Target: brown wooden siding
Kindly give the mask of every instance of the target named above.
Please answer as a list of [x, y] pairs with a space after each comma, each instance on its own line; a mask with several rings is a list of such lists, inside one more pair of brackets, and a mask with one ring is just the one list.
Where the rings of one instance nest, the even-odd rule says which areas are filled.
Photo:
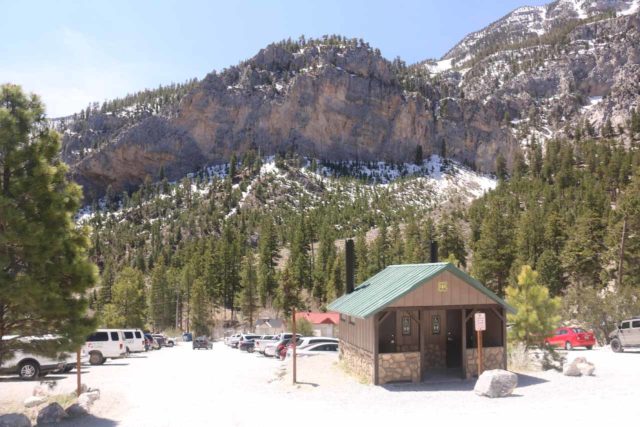
[[[408, 307], [431, 306], [457, 306], [461, 305], [496, 304], [495, 302], [452, 273], [445, 271], [428, 281], [420, 287], [405, 295], [388, 306], [391, 307]], [[447, 291], [443, 292], [439, 291], [438, 286], [440, 282], [447, 282]]]
[[344, 341], [350, 344], [366, 351], [373, 352], [374, 347], [373, 342], [374, 342], [373, 335], [374, 335], [373, 326], [374, 316], [365, 319], [355, 318], [351, 317], [352, 324], [349, 319], [349, 316], [345, 316], [345, 321], [341, 316], [339, 331], [339, 338]]

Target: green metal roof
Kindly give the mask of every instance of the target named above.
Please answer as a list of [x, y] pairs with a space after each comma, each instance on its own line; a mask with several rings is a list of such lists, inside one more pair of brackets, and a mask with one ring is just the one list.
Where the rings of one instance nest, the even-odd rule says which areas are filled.
[[458, 276], [468, 284], [511, 312], [515, 314], [516, 310], [478, 281], [450, 263], [431, 263], [429, 264], [416, 264], [394, 265], [388, 267], [356, 287], [352, 293], [344, 295], [332, 302], [329, 306], [329, 310], [360, 318], [366, 318], [380, 311], [401, 297], [422, 285], [430, 279], [443, 272], [448, 271]]

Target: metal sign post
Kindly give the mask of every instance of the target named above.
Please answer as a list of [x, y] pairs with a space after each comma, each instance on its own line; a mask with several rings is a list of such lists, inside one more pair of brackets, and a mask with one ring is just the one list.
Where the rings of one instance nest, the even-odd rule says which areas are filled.
[[76, 369], [77, 373], [77, 396], [81, 396], [80, 395], [82, 391], [81, 384], [81, 351], [80, 347], [77, 351]]
[[483, 369], [483, 361], [482, 348], [483, 344], [482, 339], [483, 333], [486, 329], [486, 318], [485, 313], [475, 313], [474, 317], [474, 321], [475, 329], [477, 333], [477, 343], [478, 365], [478, 376], [482, 375]]
[[297, 339], [296, 332], [296, 321], [295, 317], [296, 313], [295, 306], [292, 310], [292, 344], [293, 367], [292, 371], [293, 379], [293, 384], [295, 385], [297, 381], [296, 362], [296, 344]]

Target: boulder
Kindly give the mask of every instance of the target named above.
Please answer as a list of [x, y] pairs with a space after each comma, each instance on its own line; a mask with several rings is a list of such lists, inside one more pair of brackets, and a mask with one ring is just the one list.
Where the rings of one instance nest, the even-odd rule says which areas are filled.
[[563, 366], [563, 375], [568, 376], [581, 376], [581, 373], [577, 366], [572, 362], [573, 363], [568, 363]]
[[84, 406], [79, 403], [75, 403], [71, 405], [65, 410], [65, 411], [68, 416], [71, 417], [80, 417], [89, 414], [89, 408]]
[[0, 415], [0, 427], [30, 427], [32, 426], [31, 422], [27, 416], [23, 414], [18, 414], [12, 413], [14, 414], [10, 414]]
[[585, 363], [579, 363], [576, 365], [580, 372], [583, 376], [594, 376], [595, 366], [593, 363], [587, 362]]
[[61, 405], [56, 402], [53, 402], [43, 408], [39, 412], [37, 416], [37, 424], [40, 425], [53, 424], [58, 423], [68, 416]]
[[46, 402], [48, 397], [44, 396], [31, 396], [27, 398], [26, 398], [24, 402], [24, 407], [29, 408], [34, 407]]
[[577, 357], [570, 362], [564, 365], [563, 370], [563, 374], [566, 376], [593, 376], [595, 369], [595, 365], [583, 357]]
[[478, 379], [474, 388], [475, 393], [480, 396], [486, 396], [491, 398], [500, 397], [504, 397], [512, 394], [513, 390], [516, 388], [518, 380], [516, 374], [505, 370], [496, 369], [494, 370], [488, 370], [483, 372]]

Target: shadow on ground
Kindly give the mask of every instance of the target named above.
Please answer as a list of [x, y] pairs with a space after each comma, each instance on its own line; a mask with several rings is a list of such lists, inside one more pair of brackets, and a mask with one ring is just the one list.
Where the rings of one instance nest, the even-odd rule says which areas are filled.
[[85, 416], [71, 419], [67, 419], [55, 425], [57, 426], [72, 427], [112, 427], [117, 426], [118, 423], [116, 421], [104, 418], [97, 417], [92, 415]]
[[[433, 391], [473, 391], [477, 379], [462, 380], [464, 379], [447, 378], [447, 379], [426, 381], [421, 383], [399, 382], [401, 383], [390, 383], [380, 386], [382, 388], [388, 391], [395, 392], [410, 392]], [[518, 384], [517, 388], [523, 388], [548, 382], [548, 380], [528, 375], [518, 373]], [[515, 393], [513, 397], [519, 397]]]

